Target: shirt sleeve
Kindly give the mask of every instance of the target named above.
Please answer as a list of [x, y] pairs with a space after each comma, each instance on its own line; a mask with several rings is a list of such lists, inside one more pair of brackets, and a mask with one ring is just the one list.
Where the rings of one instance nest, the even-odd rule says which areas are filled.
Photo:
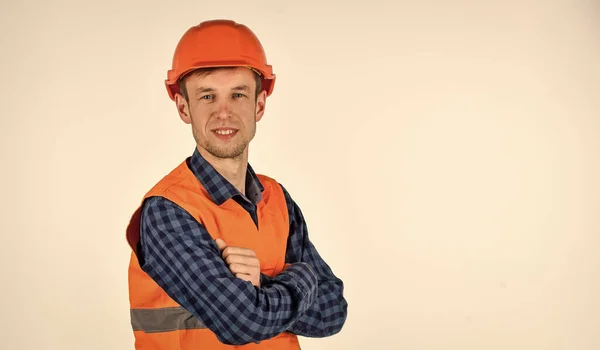
[[284, 192], [288, 208], [290, 223], [290, 227], [286, 257], [286, 263], [293, 264], [301, 262], [310, 265], [317, 275], [318, 281], [317, 297], [307, 310], [292, 325], [289, 331], [299, 335], [310, 337], [324, 337], [333, 335], [340, 332], [346, 320], [348, 303], [343, 295], [344, 286], [343, 281], [334, 274], [329, 266], [321, 256], [309, 238], [307, 224], [299, 207], [284, 187], [280, 184]]
[[141, 227], [141, 253], [140, 264], [143, 270], [172, 298], [206, 325], [217, 337], [221, 342], [230, 345], [240, 345], [269, 339], [285, 331], [301, 317], [311, 306], [316, 296], [317, 277], [309, 263], [298, 262], [289, 266], [264, 286], [258, 287], [233, 275], [224, 261], [216, 244], [206, 229], [185, 210], [173, 202], [161, 197], [151, 197], [145, 201], [142, 212]]

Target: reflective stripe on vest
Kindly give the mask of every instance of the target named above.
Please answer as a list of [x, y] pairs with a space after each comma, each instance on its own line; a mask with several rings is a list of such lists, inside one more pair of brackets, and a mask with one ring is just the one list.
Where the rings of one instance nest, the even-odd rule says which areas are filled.
[[188, 311], [181, 307], [171, 307], [167, 308], [139, 309], [131, 309], [131, 323], [134, 331], [143, 331], [147, 333], [165, 332], [178, 330], [201, 329], [207, 328], [201, 321]]

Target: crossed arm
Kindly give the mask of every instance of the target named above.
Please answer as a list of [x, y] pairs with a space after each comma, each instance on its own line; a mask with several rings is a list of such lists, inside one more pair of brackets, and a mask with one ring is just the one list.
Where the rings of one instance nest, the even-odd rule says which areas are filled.
[[298, 207], [284, 189], [290, 214], [290, 231], [285, 261], [290, 265], [273, 279], [262, 275], [260, 287], [256, 287], [233, 275], [226, 262], [222, 259], [219, 248], [205, 228], [183, 209], [174, 203], [162, 197], [154, 197], [147, 200], [143, 208], [141, 231], [142, 268], [175, 300], [198, 318], [225, 344], [240, 345], [269, 339], [285, 331], [312, 337], [322, 337], [338, 333], [345, 322], [347, 305], [343, 295], [343, 284], [321, 258], [309, 239], [303, 217]]

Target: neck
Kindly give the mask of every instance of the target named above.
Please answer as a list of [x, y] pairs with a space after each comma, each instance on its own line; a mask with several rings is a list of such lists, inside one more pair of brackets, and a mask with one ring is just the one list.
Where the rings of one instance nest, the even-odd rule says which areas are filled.
[[218, 158], [209, 153], [201, 147], [197, 147], [200, 153], [215, 170], [227, 180], [244, 195], [246, 195], [245, 187], [248, 158], [248, 149], [247, 147], [240, 156], [235, 158]]

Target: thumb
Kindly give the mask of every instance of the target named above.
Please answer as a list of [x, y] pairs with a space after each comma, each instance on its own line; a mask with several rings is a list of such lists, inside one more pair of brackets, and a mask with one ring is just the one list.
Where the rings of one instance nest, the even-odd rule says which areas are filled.
[[227, 245], [223, 239], [217, 238], [216, 241], [216, 243], [218, 247], [221, 252], [227, 247]]

